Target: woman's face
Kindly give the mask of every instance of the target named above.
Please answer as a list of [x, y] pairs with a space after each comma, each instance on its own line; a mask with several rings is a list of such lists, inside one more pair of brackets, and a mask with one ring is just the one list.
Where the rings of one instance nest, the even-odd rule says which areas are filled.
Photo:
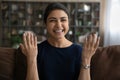
[[59, 39], [65, 38], [65, 36], [69, 29], [69, 25], [68, 16], [63, 10], [54, 10], [48, 15], [46, 24], [47, 28], [47, 32], [48, 32], [50, 38]]

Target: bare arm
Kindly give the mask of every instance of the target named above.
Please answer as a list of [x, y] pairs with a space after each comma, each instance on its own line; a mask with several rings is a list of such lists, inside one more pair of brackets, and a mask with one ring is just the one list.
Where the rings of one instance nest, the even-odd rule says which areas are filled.
[[[82, 55], [82, 63], [79, 76], [78, 79], [79, 80], [91, 80], [90, 73], [90, 65], [91, 59], [94, 54], [96, 50], [99, 45], [100, 37], [96, 37], [98, 36], [96, 34], [90, 35], [88, 39], [87, 37], [84, 43]], [[87, 67], [87, 65], [88, 65], [88, 66]]]
[[37, 66], [37, 55], [38, 51], [37, 46], [37, 37], [32, 34], [34, 33], [30, 32], [25, 32], [23, 36], [23, 44], [20, 45], [20, 47], [22, 50], [22, 51], [27, 58], [27, 73], [26, 80], [39, 80]]

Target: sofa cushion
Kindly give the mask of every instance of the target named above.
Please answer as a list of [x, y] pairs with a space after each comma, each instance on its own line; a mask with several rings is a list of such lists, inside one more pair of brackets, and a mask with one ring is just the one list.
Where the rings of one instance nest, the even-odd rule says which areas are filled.
[[95, 54], [92, 59], [91, 64], [91, 74], [92, 80], [120, 80], [120, 45], [115, 45], [117, 46], [111, 46], [98, 48]]
[[[120, 80], [120, 45], [115, 45], [117, 46], [111, 46], [98, 48], [95, 54], [92, 58], [91, 65], [91, 77], [92, 79], [90, 80]], [[16, 58], [16, 79], [14, 80], [25, 80], [26, 72], [27, 68], [26, 63], [26, 58], [22, 53], [20, 49], [20, 47], [17, 51]]]
[[10, 48], [4, 48], [0, 47], [0, 80], [13, 80], [14, 71], [15, 59], [15, 51], [17, 50]]
[[15, 65], [15, 80], [25, 80], [27, 72], [27, 64], [26, 57], [22, 52], [20, 48], [18, 48], [15, 55], [15, 60], [16, 58]]

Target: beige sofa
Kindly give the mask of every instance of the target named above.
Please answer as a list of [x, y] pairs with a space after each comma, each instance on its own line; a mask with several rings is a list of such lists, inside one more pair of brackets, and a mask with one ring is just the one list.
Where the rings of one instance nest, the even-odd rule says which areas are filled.
[[[120, 80], [120, 45], [115, 45], [117, 46], [111, 46], [98, 48], [95, 55], [93, 56], [91, 64], [91, 76], [92, 80]], [[26, 59], [24, 55], [22, 54], [20, 49], [6, 48], [1, 47], [0, 50], [0, 80], [25, 80], [26, 68]]]

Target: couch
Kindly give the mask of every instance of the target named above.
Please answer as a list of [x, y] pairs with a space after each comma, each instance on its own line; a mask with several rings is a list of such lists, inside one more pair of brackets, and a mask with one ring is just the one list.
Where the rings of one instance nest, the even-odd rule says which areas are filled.
[[[95, 54], [92, 58], [91, 65], [91, 76], [92, 80], [120, 80], [120, 45], [113, 45], [115, 46], [102, 47], [98, 48]], [[20, 49], [6, 48], [0, 47], [0, 80], [25, 80], [26, 72], [26, 58], [22, 53]]]

